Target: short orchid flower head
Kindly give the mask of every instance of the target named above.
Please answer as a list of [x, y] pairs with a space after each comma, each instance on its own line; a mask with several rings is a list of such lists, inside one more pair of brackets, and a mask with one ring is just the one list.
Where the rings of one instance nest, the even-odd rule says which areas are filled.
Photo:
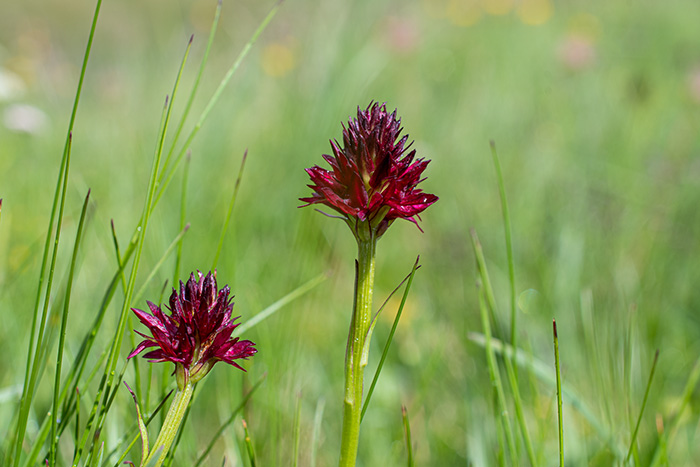
[[357, 239], [379, 238], [396, 218], [409, 220], [418, 226], [419, 214], [438, 200], [437, 196], [424, 192], [416, 186], [425, 179], [421, 176], [430, 161], [417, 157], [415, 150], [408, 151], [412, 143], [407, 144], [408, 135], [400, 136], [402, 129], [396, 110], [391, 113], [387, 112], [386, 105], [373, 102], [364, 111], [358, 107], [356, 119], [350, 118], [347, 128], [343, 125], [343, 147], [335, 140], [330, 141], [333, 155], [322, 155], [331, 167], [330, 171], [317, 166], [306, 169], [313, 183], [309, 186], [314, 192], [311, 197], [300, 198], [306, 205], [322, 204], [336, 210], [350, 227]]
[[235, 360], [252, 357], [257, 351], [253, 342], [232, 337], [232, 333], [240, 323], [234, 323], [238, 317], [232, 318], [233, 303], [228, 285], [218, 290], [215, 274], [210, 272], [205, 276], [197, 270], [197, 277], [193, 272], [185, 285], [180, 280], [179, 293], [174, 287], [166, 308], [170, 313], [163, 313], [161, 307], [147, 301], [151, 314], [139, 309], [131, 308], [141, 322], [149, 329], [151, 336], [135, 331], [145, 339], [131, 352], [128, 358], [132, 358], [146, 349], [156, 347], [143, 356], [152, 362], [173, 362], [176, 366], [178, 385], [181, 389], [189, 382], [196, 383], [206, 375], [217, 361], [223, 361], [245, 371]]

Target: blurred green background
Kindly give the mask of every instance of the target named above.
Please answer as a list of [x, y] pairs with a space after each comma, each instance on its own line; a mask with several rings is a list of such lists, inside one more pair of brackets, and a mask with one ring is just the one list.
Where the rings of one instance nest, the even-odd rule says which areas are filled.
[[[287, 0], [245, 61], [193, 143], [187, 209], [191, 228], [184, 240], [183, 272], [210, 268], [242, 155], [248, 149], [248, 161], [218, 271], [219, 284], [230, 283], [243, 320], [324, 270], [330, 279], [248, 333], [261, 352], [247, 364], [248, 376], [219, 364], [200, 390], [175, 465], [188, 465], [241, 397], [241, 387], [268, 373], [245, 415], [262, 465], [290, 465], [295, 406], [301, 398], [302, 465], [309, 464], [314, 418], [324, 407], [317, 465], [334, 465], [338, 454], [343, 358], [352, 301], [354, 240], [343, 223], [297, 207], [310, 192], [304, 168], [322, 162], [331, 138], [341, 137], [341, 124], [374, 99], [396, 108], [419, 156], [431, 159], [422, 188], [441, 197], [422, 217], [424, 234], [407, 222], [396, 222], [378, 245], [376, 305], [380, 304], [420, 255], [422, 264], [363, 427], [360, 449], [361, 466], [405, 464], [400, 405], [408, 406], [418, 465], [497, 465], [499, 453], [494, 403], [483, 351], [466, 337], [481, 330], [468, 228], [478, 230], [495, 284], [503, 330], [507, 330], [509, 302], [507, 267], [499, 196], [489, 148], [491, 138], [498, 147], [511, 210], [518, 299], [519, 342], [536, 358], [552, 366], [551, 319], [558, 319], [563, 379], [589, 407], [614, 440], [610, 444], [570, 405], [565, 404], [565, 435], [568, 465], [612, 465], [612, 444], [628, 448], [655, 350], [660, 349], [659, 364], [639, 435], [640, 464], [648, 463], [661, 429], [676, 416], [683, 387], [700, 350], [700, 9], [694, 0], [660, 2], [512, 0], [328, 1]], [[109, 223], [113, 218], [120, 241], [126, 245], [142, 211], [163, 100], [171, 89], [188, 37], [196, 35], [175, 112], [181, 111], [201, 59], [216, 4], [214, 0], [106, 1], [103, 6], [75, 127], [65, 237], [73, 236], [85, 191], [92, 188], [93, 209], [73, 298], [67, 353], [74, 352], [115, 269]], [[4, 198], [0, 228], [0, 307], [2, 314], [0, 384], [9, 391], [21, 382], [41, 248], [94, 2], [83, 0], [2, 2], [0, 20], [0, 198]], [[212, 92], [273, 2], [225, 0], [219, 30], [188, 127], [192, 126]], [[543, 465], [555, 465], [557, 457], [556, 391], [522, 368], [521, 385], [530, 432]], [[144, 277], [179, 230], [180, 180], [176, 178], [158, 207], [149, 230], [141, 273]], [[669, 449], [670, 466], [691, 465], [700, 457], [698, 429], [700, 394], [695, 394]], [[114, 441], [134, 418], [126, 390], [110, 415], [107, 442]], [[239, 423], [216, 444], [211, 466], [224, 457], [236, 465], [241, 432]], [[394, 301], [376, 330], [369, 375], [376, 364], [398, 302]], [[158, 302], [163, 282], [172, 276], [172, 257], [146, 296]], [[11, 396], [2, 396], [0, 422], [4, 433], [14, 407]], [[102, 331], [108, 340], [118, 315], [118, 299]], [[36, 412], [49, 410], [49, 388], [40, 390]], [[60, 253], [68, 258], [70, 240]]]

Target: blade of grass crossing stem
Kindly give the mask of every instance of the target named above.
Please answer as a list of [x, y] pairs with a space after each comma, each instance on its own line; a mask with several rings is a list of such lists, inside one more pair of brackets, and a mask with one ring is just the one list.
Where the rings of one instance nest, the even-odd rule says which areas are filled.
[[223, 224], [215, 256], [212, 267], [212, 270], [216, 270], [219, 257], [223, 247], [224, 240], [226, 235], [239, 189], [247, 157], [248, 152], [247, 148], [244, 153], [238, 175], [234, 187], [225, 218], [224, 224]]
[[[187, 224], [186, 221], [186, 212], [188, 188], [188, 184], [191, 161], [191, 153], [188, 152], [183, 172], [183, 176], [181, 192], [180, 221], [180, 230], [182, 231]], [[180, 271], [181, 267], [183, 242], [179, 242], [177, 247], [173, 278], [173, 286], [177, 286], [180, 275]]]
[[[50, 240], [55, 218], [57, 206], [59, 202], [59, 193], [66, 190], [62, 187], [62, 180], [66, 179], [69, 167], [69, 159], [72, 134], [83, 85], [101, 6], [103, 0], [97, 0], [82, 64], [70, 119], [67, 131], [62, 159], [58, 174], [53, 204], [48, 227], [41, 265], [31, 329], [27, 357], [27, 362], [19, 412], [17, 429], [14, 435], [15, 444], [13, 448], [8, 449], [9, 458], [6, 465], [18, 466], [20, 461], [20, 455], [28, 420], [29, 411], [33, 397], [33, 391], [30, 391], [31, 380], [30, 375], [30, 368], [34, 367], [31, 358], [33, 351], [36, 322], [39, 310], [44, 277], [50, 246]], [[57, 231], [60, 231], [61, 217], [60, 215], [57, 222]]]
[[256, 461], [256, 457], [246, 421], [243, 418], [242, 423], [244, 429], [245, 441], [246, 448], [251, 466], [252, 467], [256, 467], [257, 463]]
[[79, 248], [86, 216], [87, 209], [90, 193], [89, 189], [82, 208], [75, 240], [68, 277], [68, 281], [66, 286], [65, 299], [62, 316], [57, 353], [54, 388], [53, 401], [51, 417], [51, 433], [49, 451], [49, 465], [56, 466], [56, 452], [58, 440], [56, 435], [58, 411], [59, 407], [59, 395], [62, 366], [68, 315], [73, 281]]
[[491, 150], [493, 162], [496, 172], [499, 191], [501, 200], [504, 228], [510, 288], [511, 315], [510, 320], [511, 334], [510, 343], [515, 349], [517, 346], [517, 327], [516, 314], [517, 310], [514, 265], [511, 226], [508, 205], [502, 172], [494, 141], [490, 141]]
[[629, 461], [635, 447], [636, 440], [644, 411], [648, 398], [648, 397], [655, 372], [656, 366], [658, 362], [659, 352], [657, 348], [654, 358], [648, 381], [637, 421], [631, 438], [630, 445], [624, 464], [626, 465]]
[[554, 345], [555, 367], [557, 386], [557, 400], [559, 447], [559, 463], [560, 467], [564, 467], [564, 448], [563, 425], [563, 415], [561, 375], [560, 368], [558, 336], [556, 322], [553, 318], [553, 339]]
[[363, 419], [370, 401], [375, 387], [387, 356], [391, 344], [405, 305], [415, 273], [419, 267], [419, 257], [417, 257], [413, 267], [409, 274], [390, 295], [379, 310], [372, 323], [371, 328], [373, 328], [379, 313], [384, 306], [403, 283], [408, 279], [400, 304], [391, 329], [383, 350], [383, 352], [366, 396], [361, 412], [360, 421], [364, 420]]
[[242, 334], [246, 331], [252, 328], [275, 313], [280, 309], [289, 303], [303, 295], [321, 283], [327, 278], [326, 274], [320, 274], [286, 295], [277, 301], [261, 311], [251, 318], [237, 327], [233, 334], [234, 337]]
[[312, 435], [311, 439], [310, 454], [310, 461], [309, 463], [310, 467], [316, 467], [316, 463], [318, 446], [318, 442], [322, 428], [323, 415], [325, 407], [325, 400], [320, 398], [316, 405]]
[[302, 396], [301, 392], [297, 393], [296, 402], [294, 424], [294, 444], [293, 459], [292, 463], [293, 467], [297, 467], [299, 464], [300, 447], [301, 429], [301, 402]]
[[[115, 385], [113, 379], [121, 346], [122, 338], [127, 320], [128, 312], [132, 297], [144, 242], [150, 216], [154, 208], [154, 201], [164, 145], [173, 106], [192, 43], [192, 36], [187, 45], [173, 88], [171, 99], [166, 98], [159, 136], [155, 151], [154, 159], [149, 184], [147, 197], [144, 206], [140, 223], [140, 229], [137, 247], [121, 312], [116, 335], [105, 373], [107, 379], [102, 406], [96, 428], [97, 432], [101, 431], [111, 398], [110, 393]], [[121, 375], [117, 386], [121, 379]]]
[[[251, 49], [253, 45], [275, 15], [284, 0], [278, 0], [266, 17], [262, 21], [227, 72], [202, 112], [197, 122], [189, 134], [176, 159], [166, 176], [164, 172], [159, 179], [159, 184], [160, 190], [155, 199], [155, 204], [157, 204], [166, 188], [169, 184], [173, 176], [183, 157], [208, 116], [211, 110], [218, 101], [224, 90], [244, 59]], [[164, 176], [164, 182], [162, 182]]]
[[680, 407], [678, 409], [674, 418], [667, 428], [664, 429], [656, 447], [653, 459], [650, 466], [655, 467], [659, 465], [663, 459], [667, 458], [667, 450], [671, 444], [676, 432], [679, 428], [683, 414], [691, 399], [700, 379], [700, 358], [698, 358], [695, 363], [694, 367], [691, 371], [682, 395]]
[[199, 467], [204, 461], [212, 449], [215, 443], [223, 433], [226, 428], [234, 421], [236, 416], [243, 410], [248, 401], [260, 386], [265, 379], [267, 375], [265, 372], [260, 378], [246, 394], [240, 403], [233, 411], [229, 417], [219, 428], [214, 435], [205, 449], [193, 465], [193, 467]]
[[[86, 446], [90, 433], [96, 433], [92, 441], [92, 447], [98, 439], [103, 425], [105, 412], [99, 410], [101, 406], [106, 406], [109, 399], [121, 346], [128, 311], [135, 283], [148, 224], [153, 207], [153, 203], [156, 187], [156, 183], [163, 145], [168, 125], [172, 101], [166, 97], [152, 169], [147, 194], [137, 232], [135, 255], [131, 270], [123, 304], [120, 314], [115, 337], [108, 357], [108, 361], [94, 401], [91, 413], [79, 444], [76, 458], [73, 463], [73, 467], [77, 467]], [[184, 65], [184, 60], [174, 86], [176, 90]], [[93, 424], [99, 412], [99, 417], [95, 426]], [[189, 51], [189, 43], [188, 45], [185, 60]]]
[[[201, 78], [203, 74], [216, 33], [220, 18], [222, 7], [222, 0], [218, 0], [214, 17], [210, 28], [209, 37], [207, 43], [199, 69], [192, 88], [178, 125], [173, 137], [170, 148], [163, 164], [163, 173], [169, 165], [177, 143], [184, 127], [184, 125], [188, 117], [200, 84]], [[162, 180], [159, 177], [159, 182]]]
[[517, 465], [518, 458], [506, 401], [502, 383], [500, 377], [500, 373], [491, 343], [491, 331], [484, 291], [481, 280], [477, 280], [477, 284], [482, 325], [486, 341], [486, 349], [487, 364], [492, 387], [494, 388], [499, 416], [499, 423], [504, 430], [508, 452], [511, 460], [511, 464]]
[[[506, 372], [513, 395], [513, 401], [519, 428], [523, 439], [530, 464], [534, 467], [538, 465], [538, 463], [530, 437], [525, 418], [522, 401], [519, 388], [519, 384], [513, 361], [514, 355], [509, 358], [504, 358]], [[485, 259], [481, 245], [475, 230], [472, 228], [471, 233], [473, 246], [477, 263], [477, 266], [484, 291], [485, 298], [487, 302], [487, 307], [490, 311], [489, 315], [494, 318], [498, 315], [493, 291]]]
[[[58, 202], [58, 210], [53, 245], [43, 301], [43, 307], [37, 330], [36, 323], [40, 300], [38, 295], [30, 337], [30, 347], [28, 355], [28, 363], [31, 367], [28, 383], [26, 377], [20, 404], [20, 411], [15, 439], [14, 456], [14, 465], [19, 465], [21, 454], [21, 447], [23, 443], [30, 409], [37, 385], [43, 372], [44, 360], [39, 357], [43, 351], [44, 337], [49, 308], [52, 286], [56, 263], [64, 210], [68, 175], [69, 171], [72, 142], [72, 137], [69, 133], [64, 153], [61, 170], [62, 178], [57, 185], [57, 190], [54, 200], [54, 208]], [[35, 343], [33, 340], [34, 334], [38, 329], [38, 335]], [[34, 346], [34, 358], [30, 357]], [[52, 209], [52, 219], [54, 214]]]
[[403, 405], [401, 407], [403, 423], [405, 437], [406, 441], [407, 453], [407, 467], [413, 467], [414, 463], [412, 447], [412, 443], [410, 425], [406, 407], [407, 406]]

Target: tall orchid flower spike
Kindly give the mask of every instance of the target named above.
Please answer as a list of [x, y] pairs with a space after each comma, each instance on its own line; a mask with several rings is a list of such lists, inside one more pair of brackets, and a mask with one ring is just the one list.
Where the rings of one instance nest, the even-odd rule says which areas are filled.
[[128, 358], [132, 358], [147, 349], [152, 349], [143, 356], [153, 362], [174, 362], [178, 390], [150, 456], [144, 462], [145, 466], [156, 452], [160, 452], [156, 467], [160, 466], [165, 458], [191, 398], [194, 385], [207, 375], [216, 362], [221, 361], [245, 371], [236, 361], [252, 357], [257, 351], [253, 342], [232, 337], [232, 333], [240, 323], [235, 323], [237, 317], [232, 318], [233, 303], [228, 285], [218, 289], [215, 275], [210, 272], [205, 276], [197, 270], [197, 277], [193, 272], [185, 285], [180, 281], [179, 292], [173, 288], [167, 308], [170, 314], [163, 313], [161, 307], [147, 301], [151, 314], [139, 309], [132, 309], [141, 322], [149, 329], [151, 336], [134, 331], [145, 339], [131, 353]]
[[351, 229], [358, 243], [358, 258], [356, 264], [355, 299], [345, 358], [345, 389], [340, 461], [340, 467], [355, 467], [358, 447], [363, 394], [363, 375], [369, 351], [376, 246], [378, 240], [396, 219], [405, 219], [418, 225], [419, 214], [439, 199], [433, 194], [425, 193], [417, 186], [425, 179], [421, 177], [430, 161], [416, 157], [416, 150], [409, 151], [412, 143], [407, 144], [408, 135], [401, 136], [402, 128], [396, 110], [387, 113], [386, 105], [373, 102], [364, 111], [358, 107], [356, 119], [350, 119], [347, 126], [343, 126], [343, 141], [331, 140], [332, 155], [322, 155], [332, 170], [316, 166], [306, 169], [313, 183], [308, 185], [313, 191], [312, 196], [299, 199], [306, 205], [320, 204], [337, 211]]
[[309, 186], [314, 192], [311, 197], [300, 198], [306, 205], [323, 204], [340, 213], [358, 239], [379, 238], [393, 221], [399, 218], [408, 220], [418, 225], [419, 214], [438, 200], [437, 196], [423, 192], [417, 185], [424, 180], [420, 177], [430, 161], [416, 157], [416, 150], [408, 151], [413, 143], [407, 144], [408, 135], [401, 136], [402, 126], [396, 110], [388, 114], [386, 104], [370, 103], [366, 110], [362, 110], [358, 107], [356, 119], [350, 119], [347, 127], [343, 126], [343, 142], [342, 149], [337, 140], [330, 140], [333, 155], [322, 155], [333, 170], [323, 169], [317, 165], [306, 170], [313, 182]]

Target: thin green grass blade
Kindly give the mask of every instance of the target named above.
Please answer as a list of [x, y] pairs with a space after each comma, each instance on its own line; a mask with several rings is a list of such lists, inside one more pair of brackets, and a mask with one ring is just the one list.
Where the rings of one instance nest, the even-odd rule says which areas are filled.
[[[405, 305], [415, 273], [419, 267], [419, 257], [417, 257], [412, 269], [408, 276], [396, 287], [385, 301], [377, 312], [371, 324], [369, 334], [371, 334], [380, 312], [398, 289], [407, 281], [406, 287], [391, 329], [383, 350], [381, 357], [370, 386], [361, 411], [360, 422], [363, 420], [365, 414], [388, 353], [391, 344]], [[365, 346], [369, 348], [369, 342]], [[366, 339], [369, 341], [371, 335]]]
[[228, 207], [227, 212], [220, 236], [212, 267], [212, 271], [216, 270], [220, 254], [223, 248], [224, 241], [228, 228], [239, 189], [248, 153], [246, 148], [242, 159], [241, 164]]
[[292, 463], [293, 467], [297, 467], [299, 464], [300, 444], [301, 432], [301, 402], [302, 396], [301, 392], [297, 393], [296, 402], [294, 424], [293, 432], [294, 440], [294, 446]]
[[[218, 0], [213, 21], [211, 26], [208, 40], [202, 60], [193, 86], [173, 138], [170, 149], [163, 165], [163, 171], [165, 171], [169, 165], [177, 143], [178, 142], [186, 121], [188, 117], [196, 95], [199, 88], [200, 83], [216, 33], [220, 18], [222, 7], [222, 0]], [[185, 226], [181, 225], [181, 229]]]
[[245, 437], [244, 439], [251, 467], [256, 467], [257, 464], [255, 452], [253, 446], [248, 429], [247, 422], [243, 419], [242, 421]]
[[[163, 143], [166, 135], [172, 102], [166, 97], [151, 174], [148, 191], [136, 236], [136, 250], [122, 308], [120, 314], [115, 337], [108, 357], [108, 361], [94, 401], [91, 413], [79, 444], [76, 458], [73, 463], [73, 467], [77, 467], [92, 432], [99, 435], [92, 437], [92, 447], [98, 441], [104, 419], [105, 412], [101, 411], [100, 407], [106, 406], [109, 399], [121, 347], [121, 343], [127, 319], [126, 319], [134, 288], [146, 232], [152, 209], [158, 171], [162, 154]], [[174, 88], [177, 89], [184, 65], [184, 59]], [[188, 46], [185, 59], [190, 51]]]
[[139, 432], [142, 442], [142, 455], [140, 465], [143, 465], [144, 461], [148, 458], [149, 449], [149, 445], [148, 432], [144, 421], [143, 420], [139, 406], [138, 400], [135, 393], [131, 389], [125, 381], [124, 384], [131, 395], [133, 399], [136, 408], [138, 428]]
[[412, 443], [410, 425], [407, 412], [406, 406], [402, 405], [401, 407], [403, 424], [406, 443], [407, 453], [407, 467], [413, 467], [414, 465]]
[[[166, 98], [161, 126], [149, 183], [148, 192], [141, 218], [137, 245], [134, 259], [117, 328], [117, 330], [104, 375], [106, 380], [102, 402], [102, 410], [99, 410], [99, 415], [95, 429], [95, 433], [101, 433], [106, 414], [113, 398], [111, 391], [121, 380], [121, 373], [119, 380], [114, 384], [115, 371], [120, 352], [123, 334], [126, 326], [128, 312], [132, 298], [149, 220], [153, 209], [159, 171], [164, 145], [174, 101], [177, 95], [179, 85], [191, 46], [191, 39], [186, 48], [172, 91], [172, 99]], [[95, 408], [99, 409], [100, 390], [95, 400]], [[93, 438], [93, 444], [99, 439], [99, 435]], [[87, 426], [85, 432], [87, 433], [91, 426]]]
[[316, 467], [316, 463], [319, 440], [322, 428], [323, 415], [325, 407], [325, 399], [320, 399], [317, 403], [314, 417], [314, 421], [311, 441], [310, 452], [310, 467]]
[[56, 454], [58, 439], [56, 435], [57, 427], [57, 421], [59, 406], [59, 396], [62, 366], [68, 315], [69, 310], [72, 287], [80, 244], [84, 227], [89, 199], [90, 191], [88, 190], [82, 209], [77, 231], [70, 266], [67, 283], [59, 337], [55, 375], [53, 400], [51, 418], [51, 434], [49, 446], [49, 465], [56, 465]]
[[289, 293], [237, 327], [233, 334], [235, 336], [239, 336], [269, 317], [291, 302], [300, 297], [321, 283], [327, 278], [326, 274], [320, 274], [291, 292]]
[[[513, 396], [513, 401], [517, 420], [521, 435], [523, 439], [530, 464], [534, 467], [538, 464], [525, 419], [517, 374], [514, 363], [508, 358], [504, 359], [506, 372]], [[487, 307], [491, 317], [495, 320], [498, 314], [493, 290], [485, 259], [481, 245], [476, 237], [476, 244], [479, 248], [474, 250], [480, 276], [483, 286], [487, 303]], [[473, 241], [477, 233], [473, 229]]]
[[698, 358], [695, 363], [693, 368], [690, 373], [683, 392], [680, 405], [676, 413], [674, 418], [667, 429], [665, 429], [661, 435], [655, 450], [654, 456], [649, 466], [655, 467], [661, 464], [663, 460], [668, 458], [667, 452], [668, 448], [671, 444], [676, 433], [680, 427], [680, 424], [683, 414], [691, 399], [700, 379], [700, 358]]
[[494, 390], [498, 414], [499, 423], [504, 434], [506, 445], [503, 449], [507, 448], [511, 461], [513, 465], [517, 464], [518, 457], [516, 449], [504, 391], [500, 376], [500, 372], [498, 366], [492, 346], [490, 325], [488, 317], [488, 312], [483, 287], [480, 280], [477, 283], [479, 299], [479, 306], [486, 343], [485, 347], [491, 385]]
[[[36, 327], [36, 323], [39, 312], [45, 272], [50, 248], [50, 241], [55, 219], [57, 207], [59, 203], [59, 193], [65, 192], [62, 181], [66, 179], [69, 166], [69, 158], [72, 134], [85, 76], [101, 6], [102, 0], [97, 0], [83, 60], [66, 137], [63, 154], [57, 180], [53, 204], [48, 227], [42, 259], [30, 334], [27, 356], [27, 362], [19, 411], [18, 424], [13, 437], [15, 442], [13, 448], [8, 449], [9, 458], [5, 465], [19, 466], [21, 449], [24, 439], [28, 419], [29, 411], [33, 397], [32, 378], [30, 373], [36, 362], [32, 361], [31, 357], [34, 351]], [[60, 231], [61, 216], [57, 221], [57, 232]], [[41, 341], [37, 339], [37, 345]]]
[[45, 361], [42, 357], [43, 353], [48, 351], [48, 336], [45, 342], [44, 337], [49, 310], [50, 299], [56, 263], [64, 210], [67, 184], [67, 180], [69, 172], [72, 138], [69, 134], [61, 169], [63, 178], [56, 188], [60, 187], [60, 195], [57, 190], [58, 197], [54, 199], [54, 204], [58, 201], [58, 210], [52, 251], [43, 303], [43, 307], [38, 325], [38, 335], [36, 339], [33, 359], [31, 359], [31, 349], [34, 345], [33, 340], [35, 329], [37, 322], [33, 321], [30, 339], [30, 351], [27, 362], [31, 361], [31, 371], [29, 375], [28, 384], [26, 378], [20, 405], [20, 412], [17, 429], [14, 456], [14, 464], [19, 465], [21, 454], [21, 447], [23, 443], [30, 409], [37, 385], [43, 373]]
[[563, 425], [563, 413], [561, 376], [560, 367], [558, 338], [556, 322], [553, 318], [553, 339], [554, 345], [555, 367], [557, 391], [557, 401], [558, 423], [559, 457], [559, 463], [560, 467], [564, 467], [564, 448]]
[[[512, 347], [499, 340], [491, 338], [491, 344], [495, 353], [509, 359], [514, 355], [514, 360], [517, 365], [532, 372], [539, 380], [545, 383], [550, 387], [556, 389], [556, 378], [549, 365], [519, 349], [514, 352]], [[601, 423], [581, 397], [573, 389], [562, 383], [562, 395], [569, 405], [582, 415], [619, 460], [624, 459], [625, 452], [615, 441], [613, 434]], [[486, 338], [483, 334], [475, 333], [468, 333], [467, 338], [474, 343], [485, 348], [486, 344]]]
[[234, 421], [239, 412], [241, 412], [254, 393], [255, 393], [265, 379], [268, 373], [264, 373], [245, 395], [239, 405], [234, 410], [226, 421], [218, 429], [205, 449], [193, 465], [193, 467], [199, 467], [204, 461], [212, 449], [215, 443], [219, 438], [227, 427]]
[[186, 152], [214, 106], [218, 101], [221, 95], [233, 76], [240, 66], [243, 60], [250, 51], [253, 45], [275, 15], [284, 0], [278, 0], [266, 17], [262, 21], [227, 72], [202, 112], [196, 124], [190, 132], [175, 161], [166, 176], [165, 173], [159, 179], [160, 190], [155, 199], [155, 204], [157, 204], [173, 177]]
[[[183, 176], [181, 192], [180, 221], [180, 230], [182, 231], [187, 224], [186, 219], [186, 212], [188, 188], [188, 184], [191, 160], [191, 153], [188, 152], [183, 172]], [[180, 277], [180, 273], [182, 258], [182, 254], [183, 242], [179, 242], [177, 247], [173, 278], [173, 286], [177, 286]]]
[[[511, 333], [510, 344], [517, 349], [517, 314], [516, 291], [512, 239], [512, 232], [508, 204], [502, 172], [494, 141], [490, 141], [491, 150], [493, 162], [497, 176], [497, 180], [501, 202], [504, 227], [506, 250], [507, 255], [510, 290], [511, 315], [510, 320]], [[517, 379], [517, 371], [516, 373], [516, 381]]]
[[638, 418], [631, 438], [630, 445], [627, 455], [625, 459], [625, 464], [628, 463], [634, 449], [638, 432], [646, 405], [650, 391], [651, 386], [655, 372], [658, 361], [659, 353], [658, 348], [655, 353], [654, 359], [652, 365], [642, 404]]
[[139, 303], [143, 296], [149, 284], [155, 276], [161, 267], [177, 247], [182, 244], [182, 240], [189, 229], [190, 225], [186, 224], [166, 249], [148, 275], [135, 295], [132, 303]]
[[[104, 465], [108, 465], [109, 459], [115, 456], [117, 452], [121, 452], [123, 449], [123, 453], [113, 466], [115, 467], [119, 467], [122, 463], [134, 445], [141, 437], [138, 426], [134, 426], [120, 439], [116, 446], [108, 455]], [[169, 398], [173, 391], [170, 391], [161, 401], [152, 414], [143, 422], [147, 428], [157, 414], [161, 413], [162, 409]], [[130, 443], [124, 448], [125, 442], [130, 439], [131, 439]]]

